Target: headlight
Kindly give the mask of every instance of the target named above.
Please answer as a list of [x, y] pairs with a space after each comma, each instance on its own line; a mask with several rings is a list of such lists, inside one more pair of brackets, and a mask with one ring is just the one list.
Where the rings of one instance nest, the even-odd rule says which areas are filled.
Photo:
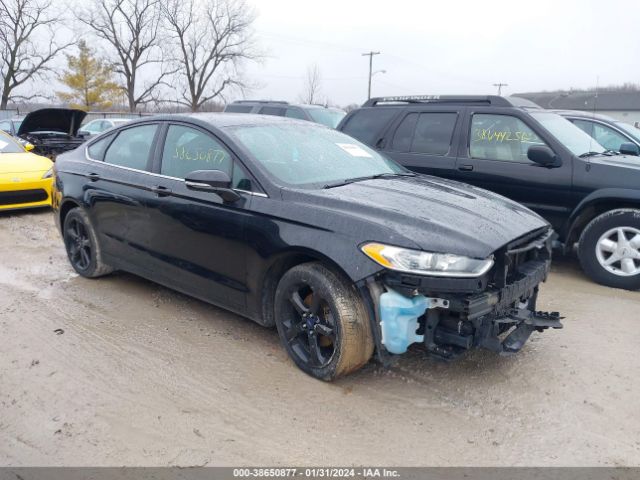
[[393, 270], [410, 273], [425, 275], [453, 277], [479, 277], [488, 271], [494, 264], [493, 258], [489, 258], [480, 260], [458, 255], [426, 252], [373, 243], [362, 245], [361, 250], [370, 258], [383, 267]]
[[48, 170], [48, 171], [43, 174], [42, 179], [44, 179], [51, 178], [53, 175], [53, 167]]

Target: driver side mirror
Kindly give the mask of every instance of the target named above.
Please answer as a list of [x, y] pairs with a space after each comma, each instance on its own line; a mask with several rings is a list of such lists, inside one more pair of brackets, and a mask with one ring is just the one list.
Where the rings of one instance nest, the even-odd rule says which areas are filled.
[[534, 145], [529, 147], [527, 151], [527, 155], [528, 159], [537, 164], [544, 167], [549, 168], [556, 168], [562, 166], [562, 161], [549, 147], [542, 145]]
[[620, 153], [625, 155], [640, 156], [640, 147], [634, 143], [628, 142], [629, 143], [624, 143], [620, 145], [619, 150]]
[[31, 143], [28, 142], [24, 144], [24, 147], [25, 151], [30, 152], [34, 150], [35, 148], [35, 146]]
[[197, 170], [186, 175], [185, 181], [187, 188], [200, 191], [210, 191], [216, 193], [226, 202], [233, 202], [241, 198], [238, 193], [231, 189], [232, 180], [226, 172], [219, 170]]

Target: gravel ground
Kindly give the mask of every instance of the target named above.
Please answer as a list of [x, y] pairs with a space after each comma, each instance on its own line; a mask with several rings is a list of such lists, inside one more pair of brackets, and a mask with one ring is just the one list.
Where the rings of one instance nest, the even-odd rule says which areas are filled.
[[296, 369], [280, 348], [276, 333], [229, 313], [128, 274], [120, 273], [94, 281], [78, 277], [69, 266], [50, 211], [0, 213], [0, 464], [15, 466], [38, 465], [74, 466], [257, 465], [469, 465], [640, 466], [640, 397], [638, 336], [640, 293], [603, 288], [586, 280], [574, 259], [558, 259], [540, 295], [540, 309], [562, 311], [566, 329], [535, 334], [519, 355], [502, 359], [489, 352], [477, 351], [449, 365], [426, 359], [420, 351], [409, 351], [389, 370], [372, 363], [357, 373], [330, 384], [311, 379]]

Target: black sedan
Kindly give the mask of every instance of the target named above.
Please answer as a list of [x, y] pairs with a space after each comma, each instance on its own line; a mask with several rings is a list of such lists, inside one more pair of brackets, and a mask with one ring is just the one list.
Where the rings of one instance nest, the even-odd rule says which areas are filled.
[[550, 229], [547, 223], [527, 208], [486, 191], [457, 183], [411, 173], [370, 148], [341, 133], [313, 123], [275, 117], [234, 114], [197, 114], [146, 118], [106, 132], [79, 149], [59, 156], [55, 166], [54, 211], [72, 267], [83, 277], [98, 277], [120, 268], [251, 318], [263, 326], [276, 326], [286, 351], [304, 372], [326, 381], [364, 366], [375, 352], [382, 362], [420, 342], [431, 355], [450, 359], [478, 345], [506, 355], [518, 351], [534, 330], [562, 327], [555, 315], [535, 312], [538, 284], [546, 278], [550, 261]]

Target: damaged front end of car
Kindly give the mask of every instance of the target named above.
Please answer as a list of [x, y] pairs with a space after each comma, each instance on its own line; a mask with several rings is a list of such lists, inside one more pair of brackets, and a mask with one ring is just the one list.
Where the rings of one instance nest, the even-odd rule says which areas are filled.
[[440, 359], [451, 360], [476, 347], [486, 348], [502, 355], [514, 354], [520, 350], [534, 331], [562, 328], [559, 312], [541, 312], [536, 309], [539, 284], [547, 279], [551, 261], [551, 229], [545, 228], [528, 234], [496, 251], [491, 258], [475, 265], [467, 265], [468, 273], [420, 275], [405, 266], [403, 271], [389, 269], [358, 284], [359, 288], [368, 306], [379, 360], [386, 364], [390, 359], [390, 354], [403, 354], [411, 344], [422, 343], [430, 355]]

